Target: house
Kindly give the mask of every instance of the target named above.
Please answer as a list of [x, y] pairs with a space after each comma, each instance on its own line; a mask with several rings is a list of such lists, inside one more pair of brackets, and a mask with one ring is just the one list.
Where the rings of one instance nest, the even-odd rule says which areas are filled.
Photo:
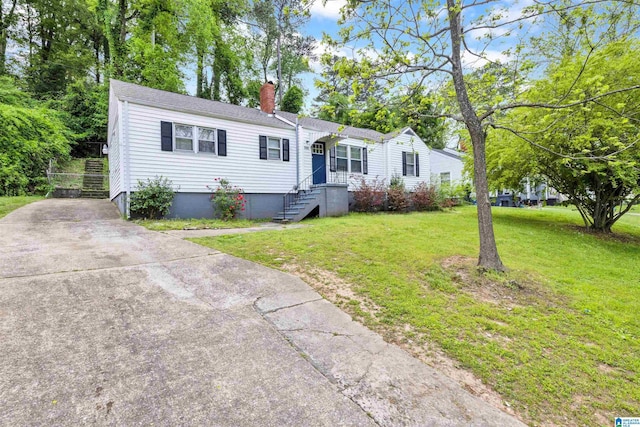
[[431, 151], [431, 158], [430, 156], [431, 165], [432, 183], [439, 185], [456, 185], [468, 181], [464, 173], [464, 163], [461, 152], [448, 148], [442, 149], [435, 149]]
[[267, 82], [261, 89], [259, 110], [144, 87], [111, 79], [109, 102], [108, 146], [110, 167], [110, 196], [123, 214], [129, 216], [129, 195], [136, 190], [138, 182], [161, 175], [172, 181], [177, 193], [168, 217], [181, 218], [211, 217], [210, 190], [215, 178], [224, 178], [244, 190], [246, 199], [245, 218], [264, 218], [277, 217], [282, 220], [298, 220], [314, 211], [321, 216], [345, 214], [348, 210], [349, 192], [353, 191], [360, 177], [370, 181], [377, 178], [389, 181], [393, 175], [402, 176], [408, 189], [430, 178], [429, 147], [409, 128], [388, 134], [352, 127], [275, 110], [275, 92], [273, 84]]

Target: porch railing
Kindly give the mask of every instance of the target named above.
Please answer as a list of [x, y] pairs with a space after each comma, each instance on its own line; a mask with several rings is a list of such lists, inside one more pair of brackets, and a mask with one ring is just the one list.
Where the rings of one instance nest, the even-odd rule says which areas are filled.
[[[290, 207], [298, 201], [300, 197], [310, 190], [313, 185], [313, 175], [327, 166], [323, 165], [317, 169], [295, 186], [287, 193], [283, 196], [283, 217], [286, 218], [287, 212], [291, 210]], [[329, 172], [326, 178], [326, 183], [339, 184], [348, 184], [348, 175], [347, 171], [337, 171], [335, 172]]]

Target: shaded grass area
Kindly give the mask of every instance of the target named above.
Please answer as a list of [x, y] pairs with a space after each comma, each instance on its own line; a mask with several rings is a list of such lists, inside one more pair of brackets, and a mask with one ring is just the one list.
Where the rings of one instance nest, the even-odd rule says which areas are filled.
[[637, 305], [640, 300], [640, 222], [634, 217], [625, 217], [613, 228], [618, 236], [602, 237], [584, 231], [578, 214], [569, 209], [550, 208], [541, 210], [494, 208], [497, 243], [505, 264], [512, 270], [505, 275], [479, 275], [473, 266], [478, 249], [475, 208], [469, 207], [448, 212], [383, 215], [352, 214], [347, 217], [307, 221], [310, 227], [292, 230], [192, 239], [198, 243], [273, 267], [291, 271], [291, 266], [311, 272], [329, 272], [349, 284], [357, 296], [345, 302], [344, 309], [372, 328], [421, 343], [432, 343], [495, 390], [528, 422], [549, 425], [611, 425], [614, 416], [637, 416], [640, 405], [640, 322]]
[[85, 174], [85, 164], [87, 159], [83, 158], [73, 158], [61, 164], [56, 172], [60, 173], [79, 174]]
[[43, 199], [43, 196], [18, 196], [14, 197], [0, 197], [0, 218], [5, 216], [12, 211], [30, 203]]
[[167, 219], [163, 220], [135, 220], [134, 222], [151, 230], [157, 231], [180, 230], [215, 229], [245, 228], [258, 226], [267, 221], [239, 219], [231, 221], [224, 221], [217, 219]]

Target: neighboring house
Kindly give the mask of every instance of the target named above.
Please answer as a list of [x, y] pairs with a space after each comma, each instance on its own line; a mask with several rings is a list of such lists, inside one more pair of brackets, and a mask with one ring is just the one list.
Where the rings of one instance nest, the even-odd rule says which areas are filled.
[[129, 216], [129, 198], [140, 180], [162, 176], [172, 181], [177, 193], [168, 217], [212, 217], [209, 186], [215, 186], [215, 178], [226, 178], [233, 185], [244, 189], [246, 200], [245, 218], [265, 218], [277, 216], [281, 219], [292, 220], [301, 219], [315, 209], [320, 216], [344, 214], [348, 209], [348, 195], [360, 177], [366, 180], [383, 179], [388, 183], [393, 175], [402, 176], [408, 189], [430, 178], [430, 150], [410, 128], [386, 135], [370, 130], [352, 127], [274, 110], [275, 92], [272, 84], [268, 83], [261, 88], [261, 109], [254, 109], [167, 92], [111, 79], [109, 106], [109, 125], [110, 197], [124, 214]]
[[464, 163], [462, 157], [463, 153], [457, 151], [449, 148], [432, 150], [430, 154], [430, 161], [432, 178], [431, 182], [437, 185], [456, 185], [468, 181], [465, 176], [463, 169], [464, 169]]
[[565, 201], [567, 198], [545, 183], [544, 182], [536, 184], [531, 179], [527, 178], [522, 181], [522, 192], [507, 189], [496, 192], [496, 206], [513, 207], [527, 205], [538, 205], [545, 201], [549, 205], [553, 205]]

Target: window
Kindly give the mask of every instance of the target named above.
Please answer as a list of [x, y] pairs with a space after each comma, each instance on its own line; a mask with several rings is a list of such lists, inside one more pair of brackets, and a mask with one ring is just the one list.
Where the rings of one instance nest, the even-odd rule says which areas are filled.
[[362, 173], [362, 149], [359, 147], [350, 147], [350, 151], [351, 159], [350, 163], [351, 169], [351, 173]]
[[268, 140], [268, 159], [271, 160], [279, 160], [280, 158], [280, 153], [281, 149], [280, 142], [281, 142], [279, 138], [269, 137]]
[[259, 158], [263, 160], [281, 160], [286, 162], [290, 162], [289, 138], [269, 137], [265, 135], [259, 135]]
[[190, 126], [175, 124], [175, 149], [181, 151], [194, 151], [193, 142], [193, 126]]
[[324, 144], [320, 143], [314, 143], [312, 146], [312, 153], [315, 154], [323, 155], [324, 153]]
[[337, 171], [344, 171], [348, 172], [349, 161], [348, 156], [348, 146], [342, 146], [338, 145], [336, 149]]
[[419, 167], [419, 154], [416, 152], [406, 152], [402, 151], [402, 168], [403, 176], [418, 177], [420, 176]]
[[212, 153], [215, 154], [215, 138], [216, 132], [214, 129], [198, 127], [197, 129], [198, 133], [198, 152]]
[[440, 173], [440, 182], [442, 186], [446, 186], [450, 185], [451, 179], [450, 172], [444, 172]]
[[409, 176], [415, 176], [415, 154], [413, 153], [407, 153], [406, 158], [406, 168], [407, 172], [406, 175]]
[[367, 148], [345, 145], [336, 145], [330, 149], [330, 160], [329, 164], [331, 172], [341, 171], [346, 172], [368, 174], [368, 161]]

